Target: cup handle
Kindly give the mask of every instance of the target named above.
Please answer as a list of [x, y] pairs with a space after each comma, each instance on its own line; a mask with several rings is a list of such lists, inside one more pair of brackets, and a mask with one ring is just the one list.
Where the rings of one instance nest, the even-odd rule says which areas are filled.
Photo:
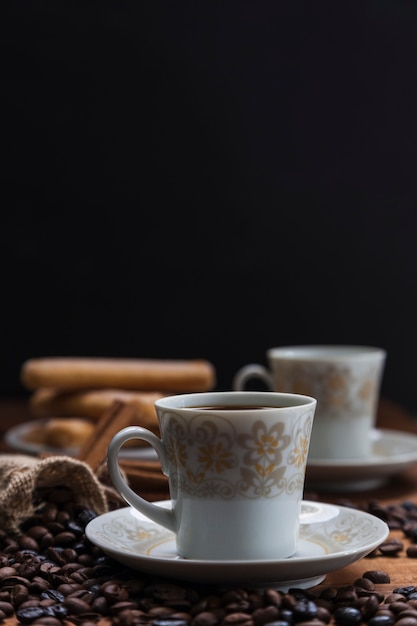
[[250, 364], [241, 368], [236, 374], [232, 383], [232, 389], [235, 391], [242, 391], [245, 389], [247, 381], [251, 379], [259, 379], [272, 391], [275, 389], [271, 375], [265, 366], [257, 364]]
[[136, 426], [129, 426], [119, 431], [112, 439], [108, 447], [107, 462], [110, 477], [116, 489], [125, 500], [134, 508], [145, 515], [153, 521], [176, 533], [176, 526], [174, 512], [151, 503], [137, 494], [128, 486], [121, 473], [118, 461], [118, 457], [120, 449], [127, 441], [134, 439], [138, 439], [146, 441], [154, 448], [158, 455], [162, 468], [162, 472], [167, 475], [167, 469], [168, 465], [162, 442], [154, 433], [142, 427]]

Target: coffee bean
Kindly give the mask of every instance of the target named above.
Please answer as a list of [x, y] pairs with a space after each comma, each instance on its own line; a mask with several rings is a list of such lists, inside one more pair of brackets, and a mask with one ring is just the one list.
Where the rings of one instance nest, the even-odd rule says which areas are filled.
[[264, 607], [265, 605], [266, 600], [265, 595], [256, 591], [249, 591], [248, 594], [248, 602], [252, 613], [256, 611], [256, 610]]
[[331, 604], [336, 596], [337, 596], [338, 591], [336, 587], [332, 587], [330, 586], [323, 589], [322, 589], [319, 595], [319, 599], [327, 602]]
[[359, 587], [361, 589], [372, 591], [375, 589], [375, 585], [373, 581], [368, 578], [367, 578], [361, 577], [363, 578], [356, 579], [353, 583], [355, 587]]
[[414, 593], [417, 589], [414, 585], [411, 585], [409, 586], [397, 588], [393, 590], [393, 593], [396, 593], [401, 594], [407, 597], [412, 593]]
[[[117, 624], [120, 626], [136, 626], [141, 624], [145, 624], [147, 623], [142, 621], [142, 614], [140, 610], [127, 610], [120, 613], [117, 617]], [[97, 626], [95, 623], [90, 626]], [[82, 626], [85, 626], [84, 621]]]
[[360, 609], [362, 617], [365, 621], [369, 621], [372, 616], [374, 616], [379, 606], [379, 601], [376, 595], [370, 595], [372, 596], [362, 598], [363, 602], [359, 607], [357, 602], [356, 607]]
[[394, 619], [396, 618], [395, 614], [391, 611], [390, 612], [389, 606], [384, 604], [377, 610], [376, 615], [379, 616], [381, 615], [390, 617], [390, 618]]
[[88, 523], [98, 515], [95, 512], [90, 509], [86, 508], [81, 511], [78, 516], [76, 521], [84, 528]]
[[331, 618], [331, 612], [327, 608], [319, 606], [317, 606], [317, 616], [316, 616], [318, 620], [325, 623], [326, 624], [330, 622]]
[[402, 594], [397, 592], [393, 592], [389, 594], [385, 597], [384, 603], [386, 604], [390, 604], [390, 605], [397, 602], [406, 602], [406, 597]]
[[220, 622], [219, 616], [213, 611], [202, 611], [195, 616], [192, 622], [193, 626], [214, 626]]
[[384, 615], [380, 614], [373, 617], [368, 621], [368, 626], [393, 626], [395, 622], [395, 618], [389, 615]]
[[49, 614], [59, 619], [65, 620], [67, 617], [69, 613], [68, 608], [62, 604], [55, 604], [49, 608], [48, 614]]
[[16, 616], [19, 621], [23, 624], [30, 624], [39, 619], [45, 616], [45, 609], [39, 606], [33, 606], [25, 608], [21, 608], [16, 611]]
[[382, 543], [379, 547], [379, 551], [385, 556], [395, 556], [399, 554], [404, 548], [403, 542], [398, 539], [392, 538]]
[[336, 623], [342, 626], [353, 626], [360, 623], [362, 620], [362, 616], [360, 610], [354, 607], [346, 606], [338, 608], [335, 612], [333, 616]]
[[[235, 612], [237, 613], [232, 613], [228, 614], [223, 618], [222, 625], [227, 626], [254, 626], [254, 622], [250, 614], [239, 612]], [[168, 625], [163, 625], [166, 626]]]
[[299, 622], [307, 620], [311, 620], [317, 617], [317, 605], [312, 601], [307, 599], [297, 600], [293, 608], [294, 621]]
[[371, 570], [365, 572], [362, 577], [364, 578], [368, 578], [372, 582], [376, 584], [380, 584], [389, 583], [390, 579], [389, 575], [385, 572], [378, 570]]
[[395, 601], [390, 603], [389, 605], [390, 611], [397, 615], [401, 613], [405, 610], [407, 609], [407, 603], [404, 599], [404, 601], [398, 600], [400, 601]]
[[401, 618], [396, 621], [396, 626], [417, 626], [417, 617], [406, 616], [404, 617], [399, 617]]
[[413, 617], [417, 617], [417, 609], [414, 609], [411, 607], [406, 609], [400, 613], [399, 618], [401, 618], [401, 619], [407, 616]]
[[354, 586], [346, 586], [339, 589], [338, 590], [336, 595], [333, 600], [334, 603], [338, 605], [345, 604], [353, 604], [357, 601], [358, 597]]
[[55, 535], [55, 539], [54, 542], [56, 546], [67, 546], [73, 544], [76, 538], [75, 534], [71, 532], [63, 530], [63, 531]]
[[264, 598], [267, 605], [273, 605], [279, 607], [281, 606], [282, 602], [282, 596], [277, 590], [273, 589], [266, 589], [264, 592]]
[[47, 522], [46, 525], [48, 531], [51, 532], [54, 536], [65, 530], [65, 525], [55, 520]]
[[24, 535], [19, 538], [19, 544], [21, 548], [34, 551], [34, 553], [39, 552], [39, 545], [37, 541], [32, 537], [28, 535]]
[[413, 523], [408, 523], [404, 525], [403, 530], [405, 536], [409, 538], [411, 542], [416, 543], [417, 541], [417, 523], [415, 522], [411, 522]]
[[16, 568], [4, 566], [6, 567], [0, 567], [0, 580], [2, 581], [12, 576], [17, 574]]
[[46, 549], [54, 545], [54, 538], [52, 534], [48, 531], [40, 538], [39, 543], [40, 549], [42, 552]]
[[62, 602], [65, 600], [65, 596], [60, 592], [56, 590], [52, 589], [47, 589], [49, 590], [44, 591], [40, 594], [40, 598], [47, 598], [52, 599], [56, 602]]
[[[28, 599], [29, 593], [29, 588], [25, 585], [19, 584], [14, 586], [10, 593], [11, 601], [12, 599], [12, 604], [10, 604], [12, 610], [11, 614], [13, 614], [13, 606], [18, 607], [24, 602]], [[0, 607], [3, 605], [0, 601]]]
[[262, 626], [271, 622], [275, 621], [279, 616], [279, 607], [273, 605], [269, 606], [255, 609], [252, 613], [252, 617], [256, 626]]
[[102, 587], [102, 591], [103, 595], [111, 604], [125, 600], [127, 600], [129, 597], [128, 591], [121, 585], [117, 583], [108, 583]]
[[280, 611], [280, 620], [282, 620], [286, 622], [291, 625], [293, 625], [295, 621], [294, 618], [293, 613], [291, 609], [287, 609], [283, 608]]
[[67, 597], [64, 601], [64, 605], [70, 614], [78, 615], [88, 613], [90, 612], [90, 605], [84, 600], [79, 598], [73, 597]]
[[249, 599], [241, 599], [241, 600], [227, 604], [225, 607], [226, 612], [230, 613], [237, 612], [244, 612], [250, 609], [250, 604]]
[[12, 602], [0, 601], [0, 611], [6, 616], [12, 616], [14, 612], [14, 608]]

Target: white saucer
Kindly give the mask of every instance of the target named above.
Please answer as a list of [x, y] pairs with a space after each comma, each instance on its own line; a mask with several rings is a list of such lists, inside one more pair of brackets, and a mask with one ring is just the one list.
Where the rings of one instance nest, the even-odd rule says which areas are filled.
[[[293, 557], [279, 560], [231, 561], [209, 561], [185, 559], [177, 555], [174, 534], [151, 521], [131, 507], [122, 508], [96, 517], [86, 526], [86, 534], [89, 540], [114, 559], [132, 568], [157, 576], [219, 585], [234, 584], [246, 584], [252, 586], [273, 586], [278, 589], [287, 590], [292, 587], [307, 588], [317, 585], [324, 580], [326, 574], [355, 562], [370, 552], [386, 539], [389, 532], [388, 526], [379, 518], [358, 510], [315, 502], [303, 501], [302, 508], [299, 549]], [[161, 506], [171, 507], [171, 501], [157, 503]]]
[[329, 459], [324, 460], [308, 458], [306, 477], [306, 488], [313, 488], [342, 491], [353, 490], [363, 490], [377, 487], [385, 483], [388, 478], [403, 471], [417, 462], [417, 435], [411, 433], [392, 430], [379, 430], [375, 429], [371, 432], [372, 446], [372, 455], [366, 459]]
[[[30, 441], [28, 437], [34, 428], [38, 428], [42, 421], [40, 418], [39, 420], [24, 422], [13, 427], [7, 430], [4, 435], [4, 441], [12, 448], [20, 452], [31, 455], [50, 454], [64, 455], [74, 457], [78, 456], [79, 448], [74, 447], [62, 448], [51, 447], [35, 442]], [[140, 460], [154, 460], [158, 458], [154, 449], [148, 445], [141, 447], [126, 447], [121, 450], [120, 454], [120, 458]]]

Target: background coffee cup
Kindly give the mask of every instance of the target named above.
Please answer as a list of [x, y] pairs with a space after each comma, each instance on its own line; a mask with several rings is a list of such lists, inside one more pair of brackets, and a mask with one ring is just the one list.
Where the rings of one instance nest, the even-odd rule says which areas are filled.
[[290, 346], [273, 348], [267, 351], [269, 369], [259, 364], [249, 364], [237, 372], [232, 385], [234, 390], [243, 390], [250, 379], [256, 378], [262, 380], [267, 387], [276, 391], [305, 394], [318, 399], [310, 445], [309, 459], [367, 458], [371, 453], [371, 430], [375, 423], [377, 406], [386, 353], [383, 349], [369, 346], [329, 345], [316, 346]]
[[[115, 487], [128, 503], [154, 521], [176, 533], [177, 548], [180, 555], [187, 558], [221, 560], [287, 558], [296, 552], [307, 458], [316, 400], [302, 395], [267, 392], [211, 392], [164, 397], [155, 402], [162, 438], [141, 427], [127, 427], [114, 436], [108, 449], [108, 469]], [[124, 443], [134, 438], [144, 440], [154, 447], [160, 459], [163, 472], [168, 476], [172, 508], [166, 509], [147, 501], [134, 492], [125, 482], [118, 465], [119, 450]]]

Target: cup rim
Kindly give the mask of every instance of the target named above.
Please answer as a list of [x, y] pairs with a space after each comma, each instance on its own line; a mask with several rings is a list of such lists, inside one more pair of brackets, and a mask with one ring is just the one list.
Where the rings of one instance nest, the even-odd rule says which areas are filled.
[[[167, 396], [159, 399], [155, 401], [155, 407], [163, 409], [190, 410], [204, 410], [204, 407], [220, 405], [218, 411], [221, 412], [223, 406], [232, 405], [249, 406], [255, 411], [264, 411], [265, 407], [277, 410], [295, 410], [303, 407], [311, 407], [316, 405], [316, 399], [310, 396], [300, 394], [268, 391], [212, 391], [210, 392], [204, 392], [190, 393]], [[248, 410], [236, 408], [238, 409], [228, 410], [228, 413], [246, 412]], [[216, 413], [216, 409], [210, 408], [210, 414]]]
[[274, 359], [278, 357], [283, 360], [318, 361], [355, 360], [368, 359], [373, 357], [376, 359], [385, 359], [387, 353], [383, 348], [374, 346], [347, 344], [307, 344], [303, 345], [290, 345], [271, 348], [267, 350], [267, 358]]

